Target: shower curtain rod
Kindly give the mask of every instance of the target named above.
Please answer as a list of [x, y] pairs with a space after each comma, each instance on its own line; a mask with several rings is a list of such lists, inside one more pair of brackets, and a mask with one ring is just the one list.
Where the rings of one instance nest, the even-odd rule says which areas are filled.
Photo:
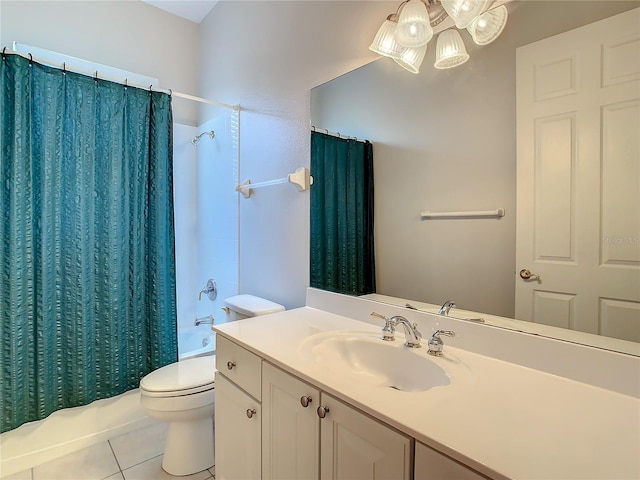
[[361, 140], [360, 140], [356, 137], [341, 134], [340, 132], [332, 132], [325, 128], [320, 128], [313, 125], [311, 125], [310, 128], [313, 131], [340, 138], [348, 140], [353, 140], [371, 143], [370, 141], [365, 139]]
[[9, 52], [5, 46], [2, 51], [3, 57], [9, 54], [18, 55], [22, 57], [51, 67], [84, 75], [113, 82], [132, 87], [146, 89], [158, 92], [166, 93], [173, 96], [201, 103], [225, 107], [237, 111], [241, 110], [239, 105], [233, 105], [204, 98], [180, 92], [174, 91], [170, 89], [155, 88], [151, 85], [146, 86], [135, 82], [131, 82], [126, 78], [121, 78], [106, 76], [100, 76], [99, 71], [91, 72], [65, 62], [61, 64], [48, 60], [44, 58], [36, 57], [30, 54], [25, 54], [11, 50]]

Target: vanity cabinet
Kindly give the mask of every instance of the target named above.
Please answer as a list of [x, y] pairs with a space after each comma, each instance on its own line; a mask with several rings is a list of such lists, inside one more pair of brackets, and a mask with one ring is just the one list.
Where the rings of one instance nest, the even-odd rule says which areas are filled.
[[259, 479], [261, 475], [261, 424], [262, 418], [261, 391], [262, 359], [220, 335], [217, 339], [216, 360], [215, 409], [215, 464], [217, 478], [231, 480]]
[[461, 480], [487, 480], [487, 477], [467, 467], [427, 446], [417, 442], [415, 444], [415, 467], [414, 480], [448, 480], [452, 479]]
[[[382, 423], [329, 394], [274, 366], [222, 336], [218, 336], [215, 417], [216, 463], [216, 477], [223, 480], [248, 479], [281, 480], [286, 478], [300, 480], [411, 480], [413, 439]], [[428, 452], [420, 454], [420, 470], [416, 464], [416, 480], [459, 478], [454, 476], [432, 476], [433, 460], [431, 453], [440, 456], [446, 463], [449, 459], [422, 445]], [[467, 480], [476, 480], [484, 477], [459, 477]], [[446, 469], [442, 472], [458, 472]]]

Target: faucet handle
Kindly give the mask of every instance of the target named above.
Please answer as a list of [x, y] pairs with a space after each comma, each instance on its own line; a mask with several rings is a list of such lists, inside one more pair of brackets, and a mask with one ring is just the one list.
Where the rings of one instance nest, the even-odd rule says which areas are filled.
[[428, 342], [428, 354], [435, 356], [442, 356], [442, 351], [444, 347], [444, 343], [441, 338], [441, 334], [442, 335], [450, 337], [455, 337], [455, 332], [446, 330], [436, 330], [431, 337]]
[[450, 337], [455, 337], [455, 333], [454, 331], [440, 330], [436, 330], [433, 335], [434, 337], [442, 335]]
[[382, 329], [382, 340], [387, 341], [395, 341], [395, 327], [396, 323], [393, 318], [389, 318], [383, 315], [373, 311], [370, 315], [384, 320], [385, 323]]

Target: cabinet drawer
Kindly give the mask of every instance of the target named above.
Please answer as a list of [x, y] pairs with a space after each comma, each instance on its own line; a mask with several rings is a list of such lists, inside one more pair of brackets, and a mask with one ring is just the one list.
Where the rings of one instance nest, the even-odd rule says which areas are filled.
[[216, 367], [219, 373], [223, 375], [237, 385], [256, 399], [261, 401], [261, 358], [229, 340], [221, 335], [217, 335], [216, 356]]

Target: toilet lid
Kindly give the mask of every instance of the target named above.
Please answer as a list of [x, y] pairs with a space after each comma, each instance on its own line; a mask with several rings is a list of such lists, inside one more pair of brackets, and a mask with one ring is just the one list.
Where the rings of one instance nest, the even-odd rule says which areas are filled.
[[195, 393], [213, 388], [216, 369], [215, 368], [215, 355], [211, 355], [184, 360], [170, 364], [160, 368], [150, 373], [143, 378], [140, 383], [140, 389], [153, 394], [169, 393], [179, 395]]

